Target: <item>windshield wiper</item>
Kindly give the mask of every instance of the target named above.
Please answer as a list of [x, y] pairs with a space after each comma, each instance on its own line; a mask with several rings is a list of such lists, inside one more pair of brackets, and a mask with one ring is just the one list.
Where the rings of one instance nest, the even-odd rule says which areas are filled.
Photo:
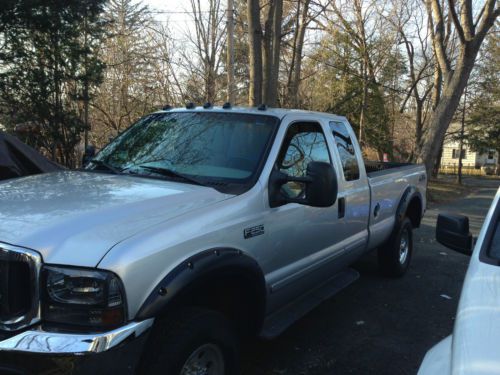
[[89, 161], [89, 162], [94, 164], [99, 167], [103, 167], [107, 170], [110, 171], [115, 174], [119, 174], [122, 172], [121, 170], [106, 162], [102, 160], [98, 159], [93, 159]]
[[167, 168], [161, 167], [150, 166], [146, 166], [142, 165], [137, 167], [148, 170], [161, 175], [163, 176], [172, 177], [178, 178], [191, 183], [202, 186], [208, 186], [208, 185], [194, 178], [187, 176], [183, 174]]

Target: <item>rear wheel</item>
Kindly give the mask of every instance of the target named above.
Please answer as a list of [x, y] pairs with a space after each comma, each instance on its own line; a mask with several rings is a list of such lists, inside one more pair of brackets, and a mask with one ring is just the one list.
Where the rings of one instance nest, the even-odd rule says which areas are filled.
[[163, 318], [155, 324], [143, 356], [139, 373], [143, 374], [186, 375], [233, 375], [238, 373], [238, 343], [230, 322], [221, 314], [215, 311], [196, 308], [185, 308]]
[[402, 277], [406, 272], [410, 263], [413, 250], [413, 234], [411, 221], [405, 217], [394, 229], [388, 241], [378, 249], [378, 261], [381, 272], [385, 275], [393, 277]]

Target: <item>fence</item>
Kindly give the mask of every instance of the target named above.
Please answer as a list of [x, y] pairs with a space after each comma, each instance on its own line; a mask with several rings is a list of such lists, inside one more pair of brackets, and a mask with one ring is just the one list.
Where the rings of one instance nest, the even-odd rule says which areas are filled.
[[[462, 169], [462, 173], [463, 175], [474, 176], [483, 176], [487, 175], [486, 171], [482, 168], [479, 167], [477, 168], [473, 166], [463, 166]], [[439, 173], [444, 174], [449, 174], [454, 175], [458, 174], [458, 166], [457, 164], [454, 164], [450, 165], [441, 165], [439, 171]]]

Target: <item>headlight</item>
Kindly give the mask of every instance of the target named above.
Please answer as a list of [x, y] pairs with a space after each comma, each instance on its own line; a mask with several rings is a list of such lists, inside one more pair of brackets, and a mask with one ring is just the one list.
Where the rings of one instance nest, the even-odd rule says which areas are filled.
[[108, 328], [122, 324], [126, 320], [125, 299], [122, 283], [117, 276], [108, 271], [80, 268], [71, 268], [52, 266], [44, 266], [42, 274], [43, 285], [42, 312], [44, 321], [49, 322], [100, 328]]

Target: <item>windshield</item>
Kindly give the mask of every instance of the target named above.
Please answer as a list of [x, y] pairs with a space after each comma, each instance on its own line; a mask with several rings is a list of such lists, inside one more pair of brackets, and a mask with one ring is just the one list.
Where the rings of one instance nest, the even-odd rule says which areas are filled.
[[279, 122], [278, 118], [269, 116], [237, 113], [199, 112], [175, 112], [152, 114], [142, 119], [104, 148], [87, 169], [97, 169], [99, 165], [104, 165], [117, 171], [139, 175], [168, 177], [166, 172], [173, 178], [182, 176], [206, 183], [231, 183], [244, 184], [250, 182], [257, 173], [272, 136]]

